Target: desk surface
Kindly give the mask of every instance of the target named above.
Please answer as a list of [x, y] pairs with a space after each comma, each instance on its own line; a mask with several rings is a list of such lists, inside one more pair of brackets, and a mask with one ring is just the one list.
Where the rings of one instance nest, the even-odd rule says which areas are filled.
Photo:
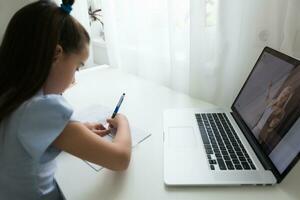
[[263, 187], [259, 186], [195, 187], [168, 187], [164, 185], [163, 178], [163, 126], [162, 113], [164, 109], [190, 107], [213, 106], [213, 105], [191, 98], [188, 96], [171, 90], [167, 88], [122, 72], [116, 69], [99, 67], [84, 70], [79, 73], [77, 77], [77, 84], [64, 95], [74, 107], [78, 108], [92, 104], [99, 104], [107, 106], [113, 109], [121, 93], [126, 92], [126, 98], [120, 111], [128, 116], [130, 123], [134, 126], [152, 133], [152, 136], [133, 149], [131, 162], [127, 171], [123, 172], [114, 172], [106, 169], [96, 172], [80, 159], [66, 153], [61, 153], [58, 157], [58, 167], [56, 175], [56, 179], [67, 199], [75, 200], [79, 199], [86, 200], [102, 199], [109, 200], [127, 200], [180, 199], [184, 200], [203, 199], [241, 199], [245, 200], [262, 199], [283, 200], [300, 199], [299, 182], [300, 184], [300, 167], [299, 163], [295, 167], [280, 185]]

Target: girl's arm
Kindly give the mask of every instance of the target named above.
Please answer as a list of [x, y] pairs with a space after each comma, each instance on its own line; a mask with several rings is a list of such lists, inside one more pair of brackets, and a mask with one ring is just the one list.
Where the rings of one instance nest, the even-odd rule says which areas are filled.
[[117, 129], [115, 139], [114, 137], [113, 142], [108, 141], [96, 134], [90, 130], [83, 124], [79, 122], [71, 122], [68, 124], [60, 135], [53, 143], [54, 146], [59, 149], [67, 152], [75, 156], [88, 161], [102, 166], [109, 169], [114, 170], [125, 170], [128, 166], [130, 161], [131, 153], [131, 139], [129, 125], [127, 120], [124, 115], [119, 114], [113, 119], [109, 119], [108, 121], [113, 127]]

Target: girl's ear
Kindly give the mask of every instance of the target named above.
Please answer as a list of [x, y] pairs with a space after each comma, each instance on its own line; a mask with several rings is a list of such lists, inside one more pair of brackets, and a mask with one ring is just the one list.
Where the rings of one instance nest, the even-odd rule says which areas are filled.
[[53, 61], [54, 62], [58, 60], [62, 57], [63, 52], [63, 48], [59, 45], [57, 45], [55, 51]]

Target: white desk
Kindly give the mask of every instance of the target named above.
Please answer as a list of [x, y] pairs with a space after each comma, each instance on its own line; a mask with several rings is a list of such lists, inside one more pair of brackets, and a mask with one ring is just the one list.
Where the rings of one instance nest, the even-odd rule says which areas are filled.
[[165, 187], [163, 180], [163, 126], [162, 113], [164, 109], [170, 108], [191, 107], [212, 105], [189, 97], [153, 83], [119, 71], [120, 70], [110, 68], [104, 69], [98, 67], [93, 69], [83, 70], [79, 75], [77, 79], [78, 84], [65, 94], [66, 98], [76, 107], [79, 105], [100, 104], [113, 108], [115, 105], [121, 93], [126, 92], [126, 97], [121, 108], [121, 112], [127, 115], [131, 124], [136, 127], [141, 128], [152, 133], [152, 136], [133, 149], [131, 164], [126, 172], [115, 172], [105, 169], [99, 172], [95, 171], [89, 167], [81, 160], [66, 153], [62, 153], [58, 158], [58, 169], [56, 175], [56, 179], [67, 199], [76, 200], [94, 200], [98, 199], [109, 200], [169, 200], [184, 200], [201, 199], [205, 200], [220, 199], [228, 199], [232, 200], [239, 199], [247, 200], [260, 199], [285, 200], [300, 199], [300, 192], [299, 188], [300, 180], [300, 167], [299, 163], [290, 173], [280, 185], [264, 187], [258, 186], [226, 187]]

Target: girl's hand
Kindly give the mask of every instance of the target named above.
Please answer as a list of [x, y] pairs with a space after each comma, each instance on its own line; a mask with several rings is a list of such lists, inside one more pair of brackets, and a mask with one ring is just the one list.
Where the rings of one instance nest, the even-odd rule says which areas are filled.
[[93, 132], [100, 136], [104, 136], [110, 133], [110, 130], [105, 128], [101, 123], [91, 122], [86, 122], [82, 124], [86, 125], [85, 126]]
[[128, 125], [128, 121], [125, 115], [121, 114], [117, 114], [113, 119], [111, 118], [107, 119], [108, 124], [109, 122], [109, 127], [112, 128], [118, 129], [119, 126], [123, 124], [124, 124]]

